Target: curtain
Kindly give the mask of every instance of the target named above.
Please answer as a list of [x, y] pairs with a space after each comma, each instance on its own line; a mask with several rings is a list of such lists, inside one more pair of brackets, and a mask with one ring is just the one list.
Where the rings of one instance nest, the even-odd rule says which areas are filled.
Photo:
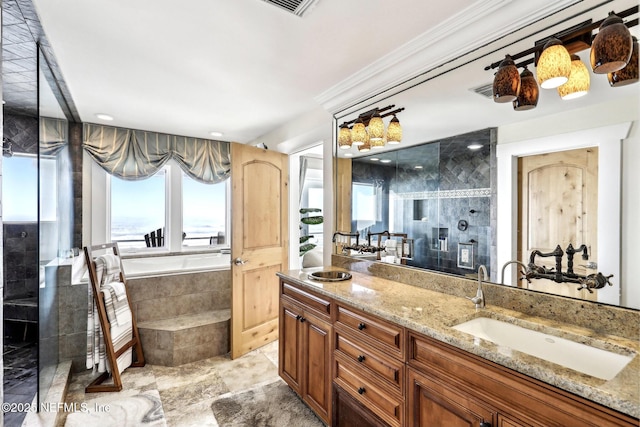
[[218, 183], [228, 178], [230, 174], [230, 143], [150, 132], [85, 123], [84, 126], [83, 147], [94, 160], [108, 173], [125, 180], [141, 180], [153, 175], [166, 164], [169, 159], [173, 158], [187, 175], [200, 182], [210, 184]]
[[40, 135], [40, 154], [55, 156], [65, 147], [68, 141], [68, 124], [66, 120], [47, 117], [39, 117]]

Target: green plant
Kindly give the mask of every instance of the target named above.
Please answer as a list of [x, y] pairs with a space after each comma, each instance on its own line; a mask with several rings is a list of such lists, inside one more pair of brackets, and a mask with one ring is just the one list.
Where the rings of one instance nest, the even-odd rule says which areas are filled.
[[[300, 235], [300, 245], [299, 254], [301, 257], [308, 252], [316, 247], [317, 245], [309, 242], [313, 235], [308, 234], [306, 235]], [[308, 216], [302, 216], [301, 221], [300, 229], [302, 230], [304, 225], [315, 225], [323, 223], [324, 218], [320, 215], [312, 215]], [[317, 213], [322, 211], [318, 208], [301, 208], [299, 211], [301, 215], [306, 215], [310, 213]]]

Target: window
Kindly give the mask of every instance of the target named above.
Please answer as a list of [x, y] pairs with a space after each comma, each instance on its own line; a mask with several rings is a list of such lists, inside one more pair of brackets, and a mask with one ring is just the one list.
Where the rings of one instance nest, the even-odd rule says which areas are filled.
[[[167, 168], [165, 167], [150, 178], [138, 181], [128, 181], [111, 176], [111, 239], [118, 242], [121, 248], [146, 247], [144, 235], [161, 228], [163, 235], [165, 231], [166, 184]], [[164, 246], [164, 238], [159, 246]]]
[[[184, 173], [176, 163], [169, 161], [158, 173], [147, 179], [136, 181], [127, 181], [109, 175], [94, 163], [92, 167], [92, 202], [92, 220], [95, 225], [92, 229], [92, 242], [95, 244], [106, 241], [117, 241], [121, 249], [130, 251], [147, 250], [146, 236], [160, 229], [162, 234], [160, 248], [165, 251], [178, 252], [183, 250], [208, 248], [217, 246], [229, 247], [228, 229], [229, 219], [229, 180], [215, 184], [203, 184], [194, 180]], [[107, 215], [101, 214], [101, 206], [110, 207], [106, 209]], [[102, 188], [109, 188], [105, 193]]]
[[183, 212], [182, 216], [183, 246], [187, 247], [209, 245], [228, 245], [226, 233], [227, 215], [227, 198], [228, 180], [215, 184], [204, 184], [194, 180], [182, 172], [182, 200]]
[[[20, 155], [15, 155], [11, 157], [4, 157], [2, 164], [2, 221], [36, 222], [38, 213], [38, 168], [36, 156]], [[42, 209], [41, 216], [41, 221], [56, 221], [57, 198], [56, 185], [57, 181], [56, 168], [56, 160], [52, 158], [41, 158], [41, 192], [43, 199], [41, 205]]]

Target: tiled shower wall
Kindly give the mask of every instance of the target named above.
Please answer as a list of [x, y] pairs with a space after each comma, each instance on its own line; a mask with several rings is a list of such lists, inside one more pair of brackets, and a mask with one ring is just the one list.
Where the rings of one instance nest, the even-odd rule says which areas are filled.
[[[383, 194], [382, 201], [383, 208], [379, 220], [371, 227], [371, 231], [391, 230], [397, 232], [401, 230], [414, 240], [415, 257], [408, 264], [435, 270], [462, 275], [474, 272], [480, 264], [486, 265], [490, 272], [495, 269], [495, 242], [496, 176], [495, 148], [496, 142], [495, 129], [487, 129], [425, 144], [408, 156], [412, 147], [405, 149], [405, 154], [398, 156], [400, 166], [385, 166], [366, 160], [353, 162], [353, 182], [376, 183]], [[458, 267], [458, 243], [471, 243], [473, 248], [473, 268]], [[388, 207], [391, 203], [396, 216], [394, 223], [390, 225]], [[481, 149], [473, 151], [466, 147], [473, 142], [477, 142], [483, 145]], [[447, 248], [441, 249], [439, 237], [447, 237]], [[460, 230], [457, 225], [463, 219], [468, 225], [466, 229]], [[423, 169], [414, 169], [414, 163], [420, 165]], [[352, 230], [358, 229], [358, 224], [352, 223]], [[405, 161], [413, 156], [415, 162]]]

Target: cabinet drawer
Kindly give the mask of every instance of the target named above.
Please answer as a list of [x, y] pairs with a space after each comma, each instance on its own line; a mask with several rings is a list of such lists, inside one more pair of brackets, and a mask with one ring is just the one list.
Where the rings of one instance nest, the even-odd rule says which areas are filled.
[[383, 380], [396, 389], [399, 393], [403, 394], [404, 364], [399, 360], [386, 357], [380, 352], [353, 337], [346, 331], [338, 325], [336, 326], [335, 345], [336, 350], [355, 364], [359, 366], [363, 366], [371, 370], [372, 374]]
[[357, 337], [366, 339], [373, 346], [378, 348], [384, 352], [404, 361], [404, 336], [402, 327], [390, 323], [383, 320], [356, 310], [338, 306], [337, 315], [337, 323], [343, 325], [353, 331]]
[[393, 426], [398, 426], [402, 425], [404, 416], [404, 401], [402, 397], [393, 393], [378, 385], [375, 381], [365, 375], [355, 367], [338, 356], [335, 359], [335, 383], [341, 387], [357, 400], [386, 422]]
[[281, 294], [294, 300], [298, 303], [303, 305], [303, 307], [314, 310], [316, 314], [325, 318], [325, 319], [329, 319], [331, 315], [331, 301], [327, 298], [320, 296], [308, 291], [304, 290], [285, 282], [281, 282]]

